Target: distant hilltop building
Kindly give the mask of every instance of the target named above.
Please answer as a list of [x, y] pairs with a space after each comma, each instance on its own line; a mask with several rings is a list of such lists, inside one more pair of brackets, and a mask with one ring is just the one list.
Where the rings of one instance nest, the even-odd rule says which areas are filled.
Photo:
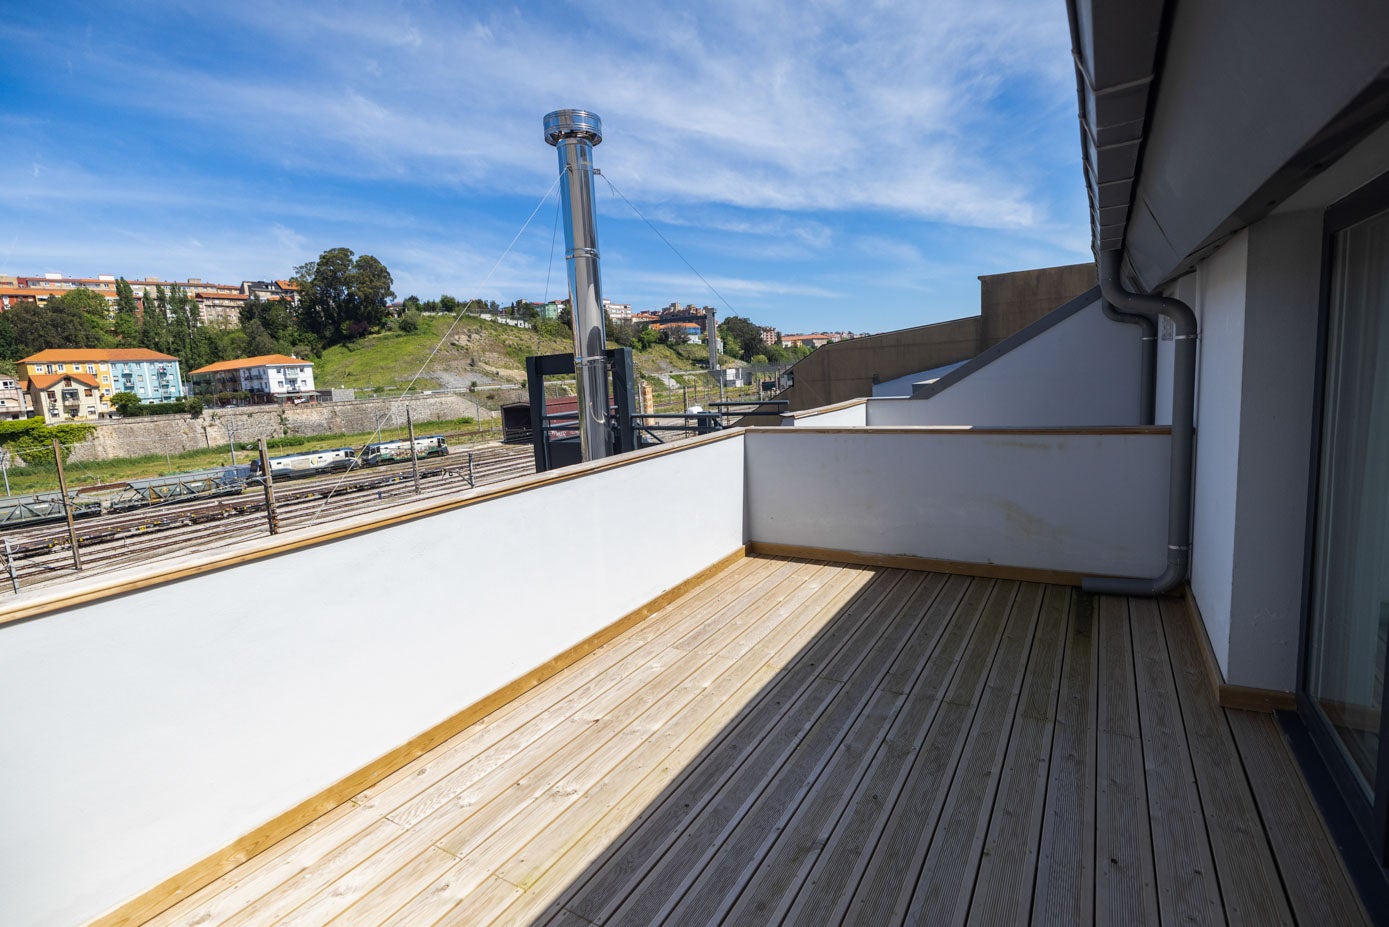
[[[198, 305], [201, 324], [230, 327], [240, 323], [240, 307], [249, 299], [256, 298], [266, 301], [285, 300], [297, 306], [300, 286], [289, 280], [263, 281], [243, 281], [239, 284], [210, 283], [194, 276], [182, 281], [145, 277], [127, 280], [137, 301], [137, 307], [143, 312], [146, 300], [155, 296], [157, 289], [163, 288], [166, 293], [176, 287], [188, 294]], [[117, 307], [117, 275], [102, 275], [92, 278], [75, 278], [56, 273], [47, 273], [41, 276], [0, 276], [0, 310], [12, 309], [17, 302], [30, 301], [43, 306], [53, 296], [61, 296], [75, 289], [86, 289], [101, 295], [106, 301], [110, 312]]]
[[603, 303], [604, 311], [609, 319], [614, 322], [631, 322], [633, 319], [633, 311], [631, 305], [615, 303], [604, 298]]
[[780, 342], [783, 346], [792, 347], [803, 346], [813, 348], [820, 347], [831, 343], [853, 339], [855, 335], [851, 332], [826, 333], [799, 334], [787, 334], [781, 336]]

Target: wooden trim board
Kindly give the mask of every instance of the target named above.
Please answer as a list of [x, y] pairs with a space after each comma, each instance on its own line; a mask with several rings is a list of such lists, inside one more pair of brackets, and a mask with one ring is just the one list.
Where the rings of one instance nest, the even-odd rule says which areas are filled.
[[1083, 578], [1089, 574], [981, 563], [944, 560], [899, 554], [894, 555], [752, 541], [747, 545], [750, 554], [846, 563], [902, 569], [1073, 586], [1079, 586]]
[[780, 413], [781, 418], [794, 420], [799, 418], [812, 417], [866, 404], [871, 397], [860, 397], [853, 399], [847, 400], [832, 404], [799, 411]]
[[406, 765], [492, 712], [530, 690], [639, 623], [746, 556], [747, 547], [741, 547], [531, 671], [495, 691], [244, 836], [91, 922], [89, 927], [113, 927], [143, 923]]
[[1199, 642], [1207, 677], [1221, 707], [1225, 708], [1264, 712], [1283, 710], [1296, 710], [1295, 694], [1291, 692], [1227, 684], [1216, 659], [1204, 621], [1190, 585], [1186, 583], [1183, 587], [1186, 610]]

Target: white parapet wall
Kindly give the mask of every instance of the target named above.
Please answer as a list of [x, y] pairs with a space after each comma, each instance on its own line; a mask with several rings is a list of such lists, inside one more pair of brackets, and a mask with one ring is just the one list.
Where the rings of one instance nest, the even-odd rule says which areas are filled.
[[798, 427], [864, 427], [867, 423], [867, 410], [869, 399], [857, 399], [795, 413], [785, 413], [782, 418], [783, 424]]
[[1167, 472], [1170, 436], [1162, 430], [991, 431], [905, 429], [817, 430], [816, 428], [758, 429], [747, 435], [748, 541], [781, 545], [1077, 573], [1148, 577], [1161, 573], [1166, 561]]
[[622, 459], [568, 480], [542, 475], [483, 501], [269, 557], [87, 602], [0, 627], [0, 791], [5, 807], [0, 837], [0, 922], [8, 927], [81, 925], [201, 860], [612, 623], [742, 546], [744, 541], [743, 434], [739, 432]]

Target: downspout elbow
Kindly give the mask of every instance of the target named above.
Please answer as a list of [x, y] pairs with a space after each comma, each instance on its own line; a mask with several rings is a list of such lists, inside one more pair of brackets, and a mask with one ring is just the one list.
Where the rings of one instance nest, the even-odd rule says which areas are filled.
[[1116, 250], [1100, 253], [1099, 278], [1102, 295], [1120, 312], [1143, 316], [1154, 326], [1159, 316], [1167, 316], [1174, 325], [1174, 354], [1171, 443], [1170, 449], [1167, 544], [1169, 561], [1162, 575], [1152, 578], [1088, 577], [1082, 581], [1082, 589], [1089, 592], [1119, 595], [1156, 595], [1169, 591], [1186, 579], [1190, 564], [1191, 514], [1194, 443], [1195, 363], [1198, 328], [1195, 314], [1187, 304], [1175, 298], [1135, 293], [1124, 288], [1119, 278], [1121, 252]]

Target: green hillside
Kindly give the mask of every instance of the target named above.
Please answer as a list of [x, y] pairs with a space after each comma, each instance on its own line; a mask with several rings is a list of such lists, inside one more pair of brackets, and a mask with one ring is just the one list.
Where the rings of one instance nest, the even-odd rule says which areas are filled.
[[[482, 395], [521, 386], [525, 378], [525, 357], [534, 354], [572, 353], [573, 345], [569, 339], [546, 336], [528, 328], [518, 328], [466, 315], [456, 319], [446, 315], [423, 316], [419, 329], [411, 333], [389, 331], [328, 349], [315, 363], [315, 381], [319, 388], [350, 387], [366, 393], [397, 394], [413, 384], [415, 391], [476, 388]], [[701, 375], [670, 375], [677, 371], [690, 371], [705, 365], [705, 347], [693, 344], [674, 348], [660, 344], [634, 354], [638, 375], [649, 380], [657, 393], [683, 388], [708, 389], [708, 377]], [[720, 361], [727, 365], [742, 363], [726, 356]]]

